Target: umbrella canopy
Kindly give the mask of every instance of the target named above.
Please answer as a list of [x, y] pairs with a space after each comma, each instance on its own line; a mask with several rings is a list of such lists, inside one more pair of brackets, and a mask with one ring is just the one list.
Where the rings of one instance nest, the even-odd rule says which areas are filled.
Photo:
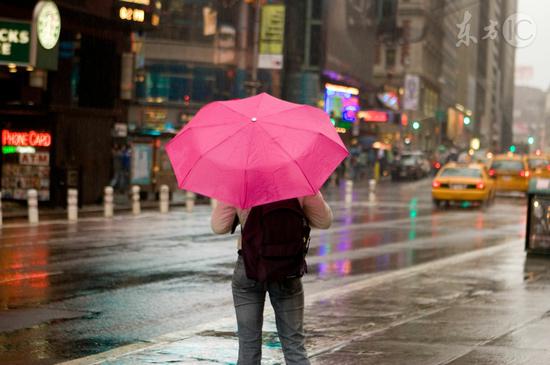
[[322, 110], [310, 106], [291, 103], [264, 93], [244, 99], [213, 102], [203, 107], [196, 115], [166, 146], [167, 151], [180, 188], [208, 196], [241, 208], [246, 208], [274, 201], [315, 194], [338, 165], [349, 154], [329, 118]]

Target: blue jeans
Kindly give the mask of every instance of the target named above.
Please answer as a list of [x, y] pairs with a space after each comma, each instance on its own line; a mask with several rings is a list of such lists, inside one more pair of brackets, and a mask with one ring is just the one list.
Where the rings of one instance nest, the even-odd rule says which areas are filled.
[[310, 365], [305, 348], [305, 339], [303, 327], [304, 303], [304, 295], [301, 278], [292, 278], [272, 283], [260, 283], [247, 278], [242, 257], [238, 257], [232, 280], [232, 289], [238, 327], [239, 347], [238, 365], [256, 365], [261, 363], [262, 330], [264, 305], [266, 292], [268, 292], [274, 310], [278, 335], [281, 342], [286, 364], [291, 365]]

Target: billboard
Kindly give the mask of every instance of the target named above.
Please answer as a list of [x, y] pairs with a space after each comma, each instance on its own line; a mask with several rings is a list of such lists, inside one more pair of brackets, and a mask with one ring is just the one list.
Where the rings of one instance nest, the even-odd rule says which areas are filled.
[[325, 86], [325, 112], [329, 114], [333, 118], [340, 119], [345, 122], [354, 122], [356, 119], [356, 115], [359, 109], [359, 97], [358, 99], [359, 90], [355, 88], [326, 83]]
[[266, 69], [282, 69], [283, 63], [283, 48], [284, 38], [285, 16], [285, 6], [282, 4], [268, 4], [261, 7], [261, 23], [259, 39], [259, 54], [258, 67]]

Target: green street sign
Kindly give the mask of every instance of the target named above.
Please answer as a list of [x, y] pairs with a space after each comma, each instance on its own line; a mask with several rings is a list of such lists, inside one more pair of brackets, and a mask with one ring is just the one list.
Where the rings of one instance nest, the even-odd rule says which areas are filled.
[[31, 27], [30, 22], [25, 22], [0, 19], [0, 64], [10, 64], [25, 65], [29, 64], [30, 45], [31, 35]]

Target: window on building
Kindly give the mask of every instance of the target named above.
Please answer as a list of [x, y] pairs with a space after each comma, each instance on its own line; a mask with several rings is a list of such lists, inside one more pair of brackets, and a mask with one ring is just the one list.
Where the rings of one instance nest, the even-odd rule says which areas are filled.
[[310, 50], [309, 49], [310, 61], [310, 65], [315, 67], [320, 66], [321, 60], [321, 41], [322, 43], [321, 26], [319, 25], [311, 25]]
[[396, 55], [396, 50], [393, 48], [390, 48], [386, 49], [386, 54], [385, 59], [386, 57], [386, 67], [395, 67]]

